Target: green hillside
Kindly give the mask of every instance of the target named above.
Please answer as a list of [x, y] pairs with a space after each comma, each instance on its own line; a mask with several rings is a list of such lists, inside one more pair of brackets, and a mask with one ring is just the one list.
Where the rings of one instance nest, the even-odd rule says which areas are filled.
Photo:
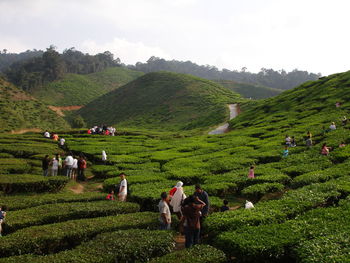
[[[278, 131], [270, 131], [274, 133], [291, 129], [296, 132], [305, 132], [310, 129], [321, 129], [323, 125], [327, 127], [334, 121], [339, 123], [341, 117], [348, 114], [350, 110], [350, 72], [346, 72], [328, 76], [317, 81], [307, 82], [296, 88], [285, 92], [273, 98], [258, 102], [242, 104], [243, 113], [230, 123], [233, 128], [241, 128], [250, 126], [263, 127], [272, 126], [278, 128]], [[343, 105], [339, 108], [334, 107], [336, 102], [341, 102]]]
[[103, 123], [131, 127], [143, 127], [152, 129], [185, 130], [208, 127], [222, 122], [228, 117], [228, 109], [226, 105], [241, 100], [239, 95], [228, 90], [213, 82], [189, 75], [166, 72], [158, 72], [145, 75], [126, 85], [103, 96], [90, 103], [85, 107], [78, 111], [86, 120], [90, 125]]
[[69, 124], [54, 112], [47, 108], [47, 106], [4, 80], [0, 78], [0, 132], [13, 130], [34, 128], [47, 129], [67, 128]]
[[52, 82], [42, 88], [33, 91], [33, 95], [43, 101], [50, 105], [59, 106], [63, 106], [84, 105], [104, 94], [129, 82], [144, 74], [141, 72], [131, 70], [121, 67], [111, 67], [103, 71], [86, 75], [72, 74], [66, 74], [63, 79]]
[[216, 82], [225, 87], [235, 92], [239, 93], [242, 97], [256, 99], [263, 99], [275, 96], [283, 92], [283, 90], [257, 85], [252, 84], [233, 81], [227, 80], [218, 80]]

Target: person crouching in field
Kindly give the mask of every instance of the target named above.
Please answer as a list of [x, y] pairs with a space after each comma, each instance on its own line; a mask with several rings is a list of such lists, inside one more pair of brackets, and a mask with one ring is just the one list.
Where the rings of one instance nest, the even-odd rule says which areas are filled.
[[110, 192], [106, 197], [106, 200], [109, 200], [114, 201], [115, 200], [114, 191], [113, 190], [111, 191]]
[[2, 224], [4, 223], [6, 215], [6, 212], [2, 210], [4, 210], [4, 207], [2, 206], [0, 206], [0, 238], [2, 235]]

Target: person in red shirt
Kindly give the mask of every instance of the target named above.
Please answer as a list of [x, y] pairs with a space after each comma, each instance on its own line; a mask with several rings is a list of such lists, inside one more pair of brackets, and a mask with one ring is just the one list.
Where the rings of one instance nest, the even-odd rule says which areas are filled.
[[87, 166], [87, 163], [83, 155], [80, 155], [78, 162], [78, 171], [77, 180], [80, 181], [84, 181], [86, 180], [85, 175], [85, 170]]
[[114, 201], [115, 200], [114, 191], [113, 190], [111, 191], [110, 192], [106, 197], [107, 201], [108, 200]]
[[202, 208], [207, 205], [196, 196], [192, 195], [190, 196], [184, 200], [182, 208], [182, 212], [183, 216], [181, 221], [180, 224], [184, 226], [185, 238], [185, 244], [186, 248], [188, 248], [199, 243], [200, 235], [201, 223], [200, 225], [201, 212]]

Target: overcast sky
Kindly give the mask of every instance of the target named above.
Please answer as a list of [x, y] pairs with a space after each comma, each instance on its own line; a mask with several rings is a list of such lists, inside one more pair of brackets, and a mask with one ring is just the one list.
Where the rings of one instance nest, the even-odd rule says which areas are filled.
[[0, 0], [0, 50], [6, 48], [10, 52], [18, 52], [33, 48], [44, 49], [53, 43], [60, 51], [71, 47], [93, 54], [109, 50], [127, 64], [133, 64], [138, 61], [144, 62], [153, 55], [167, 59], [190, 60], [199, 64], [215, 65], [219, 68], [236, 69], [247, 67], [249, 71], [257, 72], [263, 67], [267, 68], [292, 70], [296, 68], [326, 75], [337, 72], [350, 70], [350, 29], [350, 0], [217, 0], [39, 0]]

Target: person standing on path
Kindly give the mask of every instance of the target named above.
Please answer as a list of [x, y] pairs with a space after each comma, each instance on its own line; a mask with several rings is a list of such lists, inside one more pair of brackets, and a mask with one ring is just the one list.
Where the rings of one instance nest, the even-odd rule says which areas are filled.
[[73, 164], [74, 161], [73, 160], [72, 154], [73, 153], [69, 152], [64, 162], [65, 171], [66, 171], [65, 175], [69, 178], [71, 177]]
[[78, 161], [78, 173], [77, 180], [81, 181], [85, 181], [86, 180], [85, 175], [85, 170], [87, 166], [87, 163], [83, 155], [81, 154]]
[[160, 230], [170, 230], [171, 226], [171, 214], [170, 209], [168, 204], [169, 200], [169, 197], [167, 193], [166, 192], [162, 192], [161, 195], [161, 199], [158, 205], [159, 209], [160, 217], [159, 219], [160, 223]]
[[201, 211], [201, 216], [202, 218], [207, 216], [209, 212], [210, 203], [209, 198], [207, 192], [203, 190], [201, 186], [198, 183], [195, 187], [195, 189], [194, 196], [200, 198], [198, 199], [205, 203], [205, 205]]
[[248, 174], [248, 178], [255, 178], [255, 174], [254, 171], [255, 167], [253, 165], [251, 166], [250, 167]]
[[122, 173], [119, 175], [121, 180], [119, 188], [118, 199], [120, 201], [125, 202], [127, 197], [127, 181], [125, 177], [125, 175], [126, 174]]
[[59, 163], [58, 158], [58, 154], [56, 154], [56, 155], [51, 161], [51, 166], [52, 164], [51, 171], [51, 175], [53, 176], [57, 176], [58, 172]]
[[186, 197], [183, 190], [183, 184], [180, 180], [176, 185], [176, 190], [171, 199], [170, 203], [171, 207], [172, 205], [173, 211], [177, 216], [179, 220], [181, 220], [182, 214], [181, 209], [181, 205], [183, 201]]
[[48, 176], [49, 174], [49, 166], [50, 162], [49, 155], [45, 155], [45, 156], [42, 161], [43, 176]]
[[182, 209], [183, 218], [180, 223], [184, 225], [185, 239], [185, 247], [188, 248], [192, 247], [194, 245], [199, 244], [200, 239], [201, 221], [201, 211], [207, 205], [196, 196], [192, 195], [185, 199]]
[[59, 147], [63, 149], [65, 149], [65, 139], [61, 137], [59, 140]]
[[102, 154], [102, 161], [105, 163], [107, 160], [107, 155], [105, 151], [103, 149]]
[[75, 156], [73, 159], [72, 172], [71, 176], [73, 180], [76, 180], [77, 178], [78, 162], [78, 160]]

